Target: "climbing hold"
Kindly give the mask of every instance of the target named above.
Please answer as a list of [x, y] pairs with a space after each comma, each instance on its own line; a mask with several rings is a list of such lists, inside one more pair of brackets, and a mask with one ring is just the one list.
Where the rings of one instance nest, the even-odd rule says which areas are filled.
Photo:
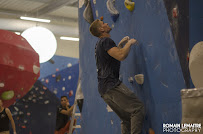
[[27, 116], [30, 116], [32, 114], [29, 112], [27, 112]]
[[203, 87], [203, 70], [202, 72], [203, 64], [203, 41], [201, 41], [197, 43], [192, 49], [190, 54], [189, 67], [190, 72], [192, 80], [193, 83], [196, 88], [198, 88]]
[[5, 86], [4, 83], [0, 83], [0, 87], [4, 87]]
[[130, 0], [125, 0], [125, 3], [124, 1], [125, 6], [129, 11], [133, 11], [134, 9], [135, 3]]
[[84, 4], [84, 0], [79, 0], [78, 2], [79, 8], [83, 8], [82, 7]]
[[27, 127], [24, 125], [20, 127], [25, 128]]
[[36, 74], [38, 74], [40, 70], [40, 67], [39, 67], [35, 65], [33, 65], [33, 72]]
[[113, 120], [111, 120], [111, 125], [113, 125]]
[[83, 13], [83, 16], [86, 21], [90, 24], [94, 21], [93, 15], [92, 11], [91, 4], [90, 0], [88, 0], [87, 5]]
[[13, 98], [14, 96], [14, 91], [10, 90], [11, 91], [6, 91], [1, 94], [1, 98], [4, 100], [9, 100]]
[[49, 79], [47, 79], [44, 81], [48, 84], [49, 83]]
[[138, 74], [134, 76], [135, 79], [138, 84], [143, 84], [144, 82], [144, 75], [142, 74]]
[[69, 63], [67, 65], [68, 69], [70, 67], [72, 67], [72, 65], [73, 64]]
[[150, 128], [149, 129], [149, 134], [155, 134], [154, 130]]
[[25, 108], [28, 108], [28, 105], [25, 105]]
[[70, 81], [72, 77], [70, 76], [68, 78]]
[[129, 77], [128, 80], [130, 83], [133, 83], [134, 80], [133, 77]]
[[25, 69], [23, 65], [20, 65], [18, 66], [19, 70], [23, 71]]
[[43, 103], [45, 104], [49, 104], [49, 100], [47, 100]]
[[173, 8], [173, 17], [176, 18], [178, 17], [178, 9], [177, 8]]
[[107, 112], [113, 112], [113, 111], [109, 105], [107, 105], [106, 110], [107, 108]]
[[107, 5], [107, 9], [108, 9], [111, 15], [111, 17], [114, 22], [116, 22], [117, 18], [118, 20], [119, 14], [118, 10], [116, 10], [116, 8], [114, 6], [114, 2], [111, 0], [107, 0], [106, 5]]
[[125, 6], [129, 11], [133, 11], [134, 9], [135, 3], [130, 0], [125, 0], [125, 3], [124, 1]]
[[72, 90], [70, 91], [69, 92], [69, 97], [73, 96], [73, 90]]
[[103, 21], [103, 16], [102, 17], [101, 15], [100, 20]]
[[96, 4], [96, 0], [93, 0], [93, 3]]
[[188, 50], [187, 55], [187, 60], [189, 63], [189, 60], [190, 54]]
[[17, 111], [18, 111], [20, 110], [16, 107], [13, 108]]

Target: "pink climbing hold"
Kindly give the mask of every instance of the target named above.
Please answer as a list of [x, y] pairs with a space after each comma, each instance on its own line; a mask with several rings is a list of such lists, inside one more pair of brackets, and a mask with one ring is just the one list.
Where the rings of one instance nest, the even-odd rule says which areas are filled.
[[173, 17], [176, 18], [178, 17], [178, 9], [177, 8], [173, 8]]

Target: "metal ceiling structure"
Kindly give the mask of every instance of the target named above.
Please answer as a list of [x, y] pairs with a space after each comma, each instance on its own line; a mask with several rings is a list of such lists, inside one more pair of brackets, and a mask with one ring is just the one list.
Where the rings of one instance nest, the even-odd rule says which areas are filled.
[[[76, 0], [1, 0], [0, 3], [0, 29], [3, 29], [13, 31], [21, 32], [30, 27], [35, 26], [41, 26], [45, 27], [49, 29], [55, 34], [58, 36], [69, 36], [78, 37], [78, 1]], [[35, 17], [35, 18], [50, 19], [52, 23], [43, 23], [30, 21], [20, 20], [20, 16]]]

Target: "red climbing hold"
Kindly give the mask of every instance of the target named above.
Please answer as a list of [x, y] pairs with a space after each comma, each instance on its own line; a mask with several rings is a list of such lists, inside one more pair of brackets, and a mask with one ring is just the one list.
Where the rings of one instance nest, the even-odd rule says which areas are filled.
[[178, 9], [177, 8], [173, 8], [173, 17], [176, 18], [178, 17]]
[[0, 97], [3, 101], [5, 107], [8, 107], [14, 103], [17, 99], [19, 99], [25, 95], [30, 89], [38, 78], [40, 74], [39, 71], [40, 71], [39, 56], [26, 40], [21, 36], [9, 31], [4, 30], [0, 30]]

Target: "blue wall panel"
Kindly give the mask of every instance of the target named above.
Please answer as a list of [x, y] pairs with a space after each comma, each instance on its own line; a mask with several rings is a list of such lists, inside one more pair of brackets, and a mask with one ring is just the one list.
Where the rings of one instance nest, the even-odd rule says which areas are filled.
[[[117, 44], [125, 36], [139, 40], [139, 46], [133, 46], [129, 55], [126, 60], [122, 62], [121, 67], [120, 76], [124, 84], [125, 84], [138, 95], [138, 97], [145, 103], [146, 115], [143, 130], [143, 134], [147, 133], [149, 127], [154, 129], [157, 134], [162, 134], [162, 123], [180, 123], [181, 119], [181, 105], [180, 90], [186, 87], [178, 56], [174, 39], [163, 0], [134, 0], [135, 4], [135, 9], [132, 13], [126, 9], [122, 0], [115, 0], [115, 8], [121, 13], [116, 23], [113, 22], [109, 13], [106, 7], [106, 1], [101, 0], [97, 0], [96, 5], [92, 4], [94, 15], [97, 9], [100, 16], [104, 16], [104, 22], [107, 22], [111, 27], [114, 23], [114, 27], [111, 32], [112, 38]], [[82, 124], [82, 133], [85, 134], [89, 133], [92, 134], [120, 134], [120, 119], [113, 113], [108, 113], [106, 109], [106, 105], [103, 101], [98, 92], [97, 82], [96, 65], [94, 55], [94, 51], [95, 45], [98, 39], [89, 34], [89, 24], [84, 20], [83, 16], [84, 6], [79, 9], [80, 48], [80, 63], [82, 74], [82, 89], [84, 93], [84, 107], [82, 115], [83, 119]], [[128, 82], [128, 78], [140, 73], [145, 74], [145, 83], [141, 86], [136, 84], [135, 82], [131, 83]]]

